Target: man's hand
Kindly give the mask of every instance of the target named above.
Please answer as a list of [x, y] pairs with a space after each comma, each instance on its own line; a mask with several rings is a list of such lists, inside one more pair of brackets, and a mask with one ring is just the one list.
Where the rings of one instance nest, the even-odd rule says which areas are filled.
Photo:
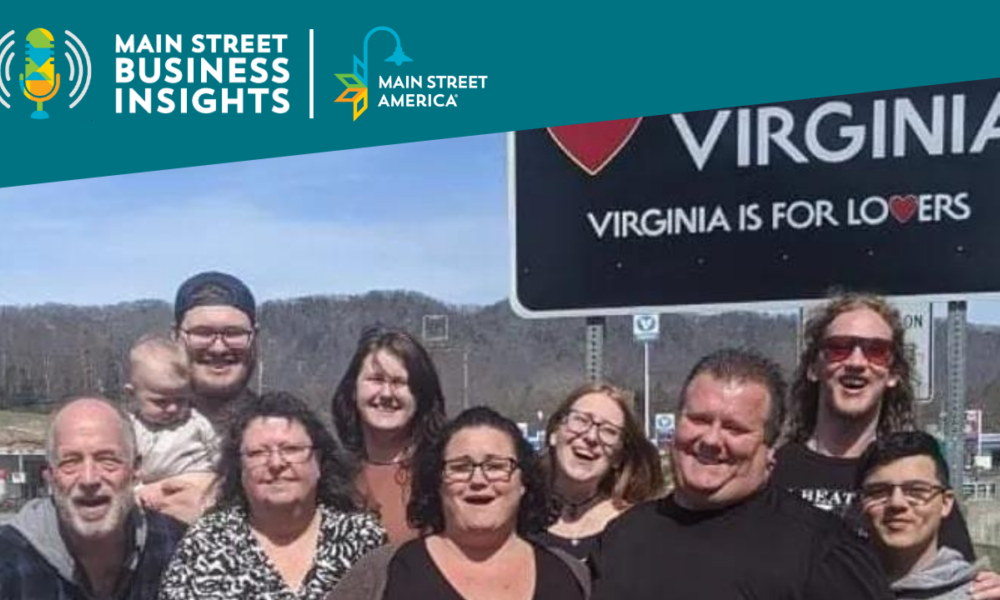
[[144, 507], [161, 512], [189, 524], [198, 519], [215, 501], [215, 485], [217, 477], [214, 473], [201, 472], [197, 473], [188, 473], [161, 480], [142, 487], [138, 492], [139, 499]]
[[971, 600], [1000, 600], [1000, 575], [993, 571], [980, 571], [976, 576], [971, 586], [970, 593]]

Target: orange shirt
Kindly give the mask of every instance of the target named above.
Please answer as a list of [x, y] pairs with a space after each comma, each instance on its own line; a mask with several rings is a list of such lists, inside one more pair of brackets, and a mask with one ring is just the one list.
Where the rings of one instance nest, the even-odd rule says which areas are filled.
[[406, 517], [406, 507], [410, 494], [410, 470], [398, 464], [380, 465], [364, 461], [359, 475], [358, 488], [365, 500], [368, 508], [378, 513], [381, 524], [387, 531], [390, 543], [397, 545], [417, 537], [420, 533], [408, 525]]

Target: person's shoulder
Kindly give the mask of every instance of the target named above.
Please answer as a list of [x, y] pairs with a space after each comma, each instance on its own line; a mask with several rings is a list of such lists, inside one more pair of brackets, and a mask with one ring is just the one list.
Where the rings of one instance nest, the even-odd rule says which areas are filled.
[[6, 563], [27, 551], [31, 549], [31, 545], [21, 532], [11, 525], [7, 524], [0, 526], [0, 553], [0, 564]]
[[591, 589], [591, 579], [589, 571], [583, 561], [573, 556], [564, 550], [559, 548], [543, 544], [536, 540], [528, 540], [537, 552], [543, 552], [555, 558], [559, 564], [566, 568], [576, 581], [579, 586], [585, 591], [585, 597], [589, 597]]
[[664, 519], [663, 512], [664, 503], [669, 500], [665, 498], [658, 498], [633, 505], [609, 521], [602, 535], [604, 540], [630, 532], [647, 530], [651, 524], [660, 522]]
[[801, 536], [811, 542], [826, 546], [842, 543], [862, 542], [856, 533], [852, 532], [841, 517], [831, 512], [819, 509], [795, 494], [772, 484], [764, 491], [762, 505], [780, 521], [787, 532], [796, 532]]
[[188, 529], [188, 525], [183, 522], [168, 515], [157, 511], [147, 510], [145, 513], [146, 523], [150, 530], [150, 534], [175, 540], [180, 538], [185, 534]]
[[214, 429], [211, 423], [206, 416], [197, 409], [192, 407], [187, 421], [193, 426], [199, 429], [206, 429], [214, 431]]
[[156, 434], [157, 430], [150, 425], [136, 414], [130, 411], [127, 415], [137, 436], [141, 437], [146, 436], [151, 436]]
[[775, 452], [775, 458], [777, 461], [786, 460], [791, 460], [796, 458], [807, 457], [810, 452], [808, 448], [803, 443], [796, 441], [788, 441], [777, 448]]
[[771, 484], [762, 493], [763, 504], [777, 515], [784, 519], [788, 519], [801, 524], [805, 527], [811, 529], [824, 530], [835, 529], [843, 525], [842, 519], [830, 512], [819, 509], [799, 496], [779, 486]]
[[367, 599], [376, 600], [382, 596], [387, 582], [390, 564], [398, 554], [399, 548], [390, 545], [386, 545], [368, 552], [353, 565], [324, 600], [352, 600]]
[[222, 543], [218, 534], [225, 532], [233, 532], [246, 524], [246, 516], [244, 511], [234, 506], [216, 506], [208, 511], [186, 529], [186, 537], [203, 539]]
[[321, 505], [320, 508], [324, 515], [325, 522], [328, 527], [345, 527], [353, 529], [381, 529], [382, 527], [375, 515], [370, 512], [364, 511], [342, 511], [327, 505]]
[[375, 547], [384, 545], [388, 540], [386, 531], [374, 514], [363, 511], [340, 511], [326, 505], [321, 505], [324, 516], [321, 526], [330, 540], [353, 540], [364, 547]]

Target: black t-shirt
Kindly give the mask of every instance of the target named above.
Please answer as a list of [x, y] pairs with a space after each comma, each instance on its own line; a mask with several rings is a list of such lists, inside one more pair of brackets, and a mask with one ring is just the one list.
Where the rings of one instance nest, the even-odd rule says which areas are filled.
[[557, 548], [578, 559], [585, 562], [589, 556], [593, 553], [597, 546], [598, 540], [601, 534], [599, 533], [577, 538], [568, 538], [556, 535], [548, 531], [545, 531], [532, 536], [533, 540], [544, 546]]
[[[856, 480], [861, 458], [842, 458], [826, 456], [810, 450], [804, 444], [792, 442], [783, 446], [776, 452], [776, 465], [771, 477], [773, 483], [796, 494], [817, 507], [837, 514], [846, 519], [851, 528], [863, 530], [859, 505], [856, 501]], [[944, 519], [940, 533], [940, 544], [959, 551], [969, 562], [975, 562], [975, 553], [965, 520], [960, 510], [952, 510], [949, 516]]]
[[890, 600], [893, 596], [871, 549], [847, 529], [841, 520], [817, 510], [783, 490], [768, 486], [741, 504], [718, 511], [690, 511], [677, 506], [672, 496], [637, 506], [612, 522], [603, 534], [592, 562], [596, 578], [595, 600], [661, 600], [665, 598], [713, 600]]
[[[397, 550], [389, 566], [388, 581], [382, 600], [465, 600], [447, 580], [428, 553], [425, 540], [419, 538], [406, 543]], [[567, 565], [562, 560], [538, 545], [533, 544], [536, 569], [535, 591], [531, 600], [584, 600], [584, 595], [579, 583]]]

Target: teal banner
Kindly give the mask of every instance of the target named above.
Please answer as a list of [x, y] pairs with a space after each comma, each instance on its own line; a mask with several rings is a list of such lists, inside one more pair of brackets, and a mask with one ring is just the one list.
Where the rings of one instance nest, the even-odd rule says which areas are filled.
[[351, 3], [311, 2], [282, 3], [248, 1], [155, 3], [7, 2], [0, 11], [0, 187], [158, 170], [544, 127], [1000, 77], [994, 56], [994, 26], [1000, 5], [982, 4], [924, 10], [914, 3], [628, 3], [598, 4], [521, 2]]

